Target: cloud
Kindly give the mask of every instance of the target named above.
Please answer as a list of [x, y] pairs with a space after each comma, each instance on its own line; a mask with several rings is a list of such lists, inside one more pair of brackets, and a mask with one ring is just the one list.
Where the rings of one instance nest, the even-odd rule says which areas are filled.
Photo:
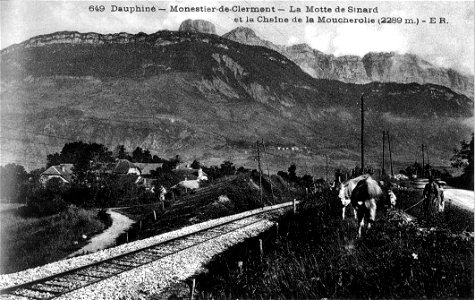
[[336, 35], [332, 42], [334, 49], [334, 54], [338, 56], [351, 54], [355, 55], [362, 56], [369, 52], [396, 52], [403, 53], [407, 51], [407, 41], [404, 35], [399, 31], [398, 27], [378, 27], [360, 24], [342, 24], [336, 31]]
[[310, 45], [313, 48], [326, 53], [333, 54], [332, 43], [335, 36], [334, 32], [326, 31], [318, 31], [318, 28], [312, 25], [307, 25], [305, 28], [305, 36], [304, 36], [306, 43]]
[[292, 45], [297, 44], [299, 43], [299, 39], [298, 38], [294, 36], [290, 36], [287, 42], [287, 45], [290, 45], [288, 46]]

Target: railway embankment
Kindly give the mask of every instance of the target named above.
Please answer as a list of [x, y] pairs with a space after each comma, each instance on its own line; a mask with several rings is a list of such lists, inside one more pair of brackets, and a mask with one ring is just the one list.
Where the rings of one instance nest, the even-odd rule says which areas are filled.
[[[60, 298], [75, 299], [82, 297], [98, 299], [116, 299], [122, 297], [140, 297], [154, 293], [158, 293], [172, 284], [185, 279], [200, 272], [204, 264], [208, 263], [212, 257], [234, 244], [239, 243], [266, 230], [272, 226], [271, 215], [287, 207], [292, 207], [293, 203], [288, 203], [262, 208], [197, 224], [150, 238], [122, 245], [94, 253], [57, 262], [40, 267], [12, 274], [0, 276], [0, 287], [6, 292], [15, 295], [27, 295], [35, 297], [59, 294]], [[29, 286], [29, 282], [52, 276], [62, 272], [67, 272], [56, 278], [50, 278]], [[57, 291], [45, 288], [45, 286], [56, 286], [62, 284], [63, 290]], [[99, 263], [108, 260], [107, 265], [113, 265], [116, 270], [106, 269]], [[77, 278], [77, 276], [93, 277], [92, 281]], [[26, 284], [16, 291], [10, 287]], [[125, 265], [130, 265], [129, 269], [123, 269]], [[49, 292], [41, 294], [40, 290]], [[143, 248], [149, 248], [142, 253]], [[117, 271], [117, 266], [123, 267]], [[95, 266], [88, 267], [91, 263]]]

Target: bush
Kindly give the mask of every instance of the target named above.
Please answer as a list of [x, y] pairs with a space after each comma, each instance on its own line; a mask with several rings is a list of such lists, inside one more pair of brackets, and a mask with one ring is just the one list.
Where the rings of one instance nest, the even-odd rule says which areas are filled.
[[51, 191], [47, 190], [39, 190], [30, 197], [24, 210], [24, 214], [28, 216], [34, 216], [38, 217], [47, 216], [59, 213], [63, 211], [68, 207], [68, 203], [63, 200], [61, 194], [52, 193]]

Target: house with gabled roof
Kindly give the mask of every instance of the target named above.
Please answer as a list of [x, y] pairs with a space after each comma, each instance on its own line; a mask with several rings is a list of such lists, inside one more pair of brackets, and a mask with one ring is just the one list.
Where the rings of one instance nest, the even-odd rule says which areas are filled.
[[40, 181], [44, 187], [48, 181], [54, 178], [58, 178], [59, 179], [65, 184], [71, 183], [72, 179], [72, 177], [73, 171], [72, 173], [73, 164], [59, 164], [61, 165], [51, 166], [40, 175]]

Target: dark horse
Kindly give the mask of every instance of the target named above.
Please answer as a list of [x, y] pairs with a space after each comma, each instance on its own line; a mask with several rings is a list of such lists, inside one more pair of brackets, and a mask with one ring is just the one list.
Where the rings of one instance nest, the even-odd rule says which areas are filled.
[[[367, 229], [371, 229], [371, 225], [375, 220], [377, 207], [376, 202], [377, 200], [383, 193], [377, 181], [376, 181], [369, 175], [364, 175], [351, 179], [341, 184], [339, 197], [342, 202], [341, 204], [350, 202], [355, 210], [359, 225], [358, 232], [358, 236], [361, 237], [363, 228], [366, 220], [366, 224]], [[344, 210], [343, 215], [344, 217]]]

